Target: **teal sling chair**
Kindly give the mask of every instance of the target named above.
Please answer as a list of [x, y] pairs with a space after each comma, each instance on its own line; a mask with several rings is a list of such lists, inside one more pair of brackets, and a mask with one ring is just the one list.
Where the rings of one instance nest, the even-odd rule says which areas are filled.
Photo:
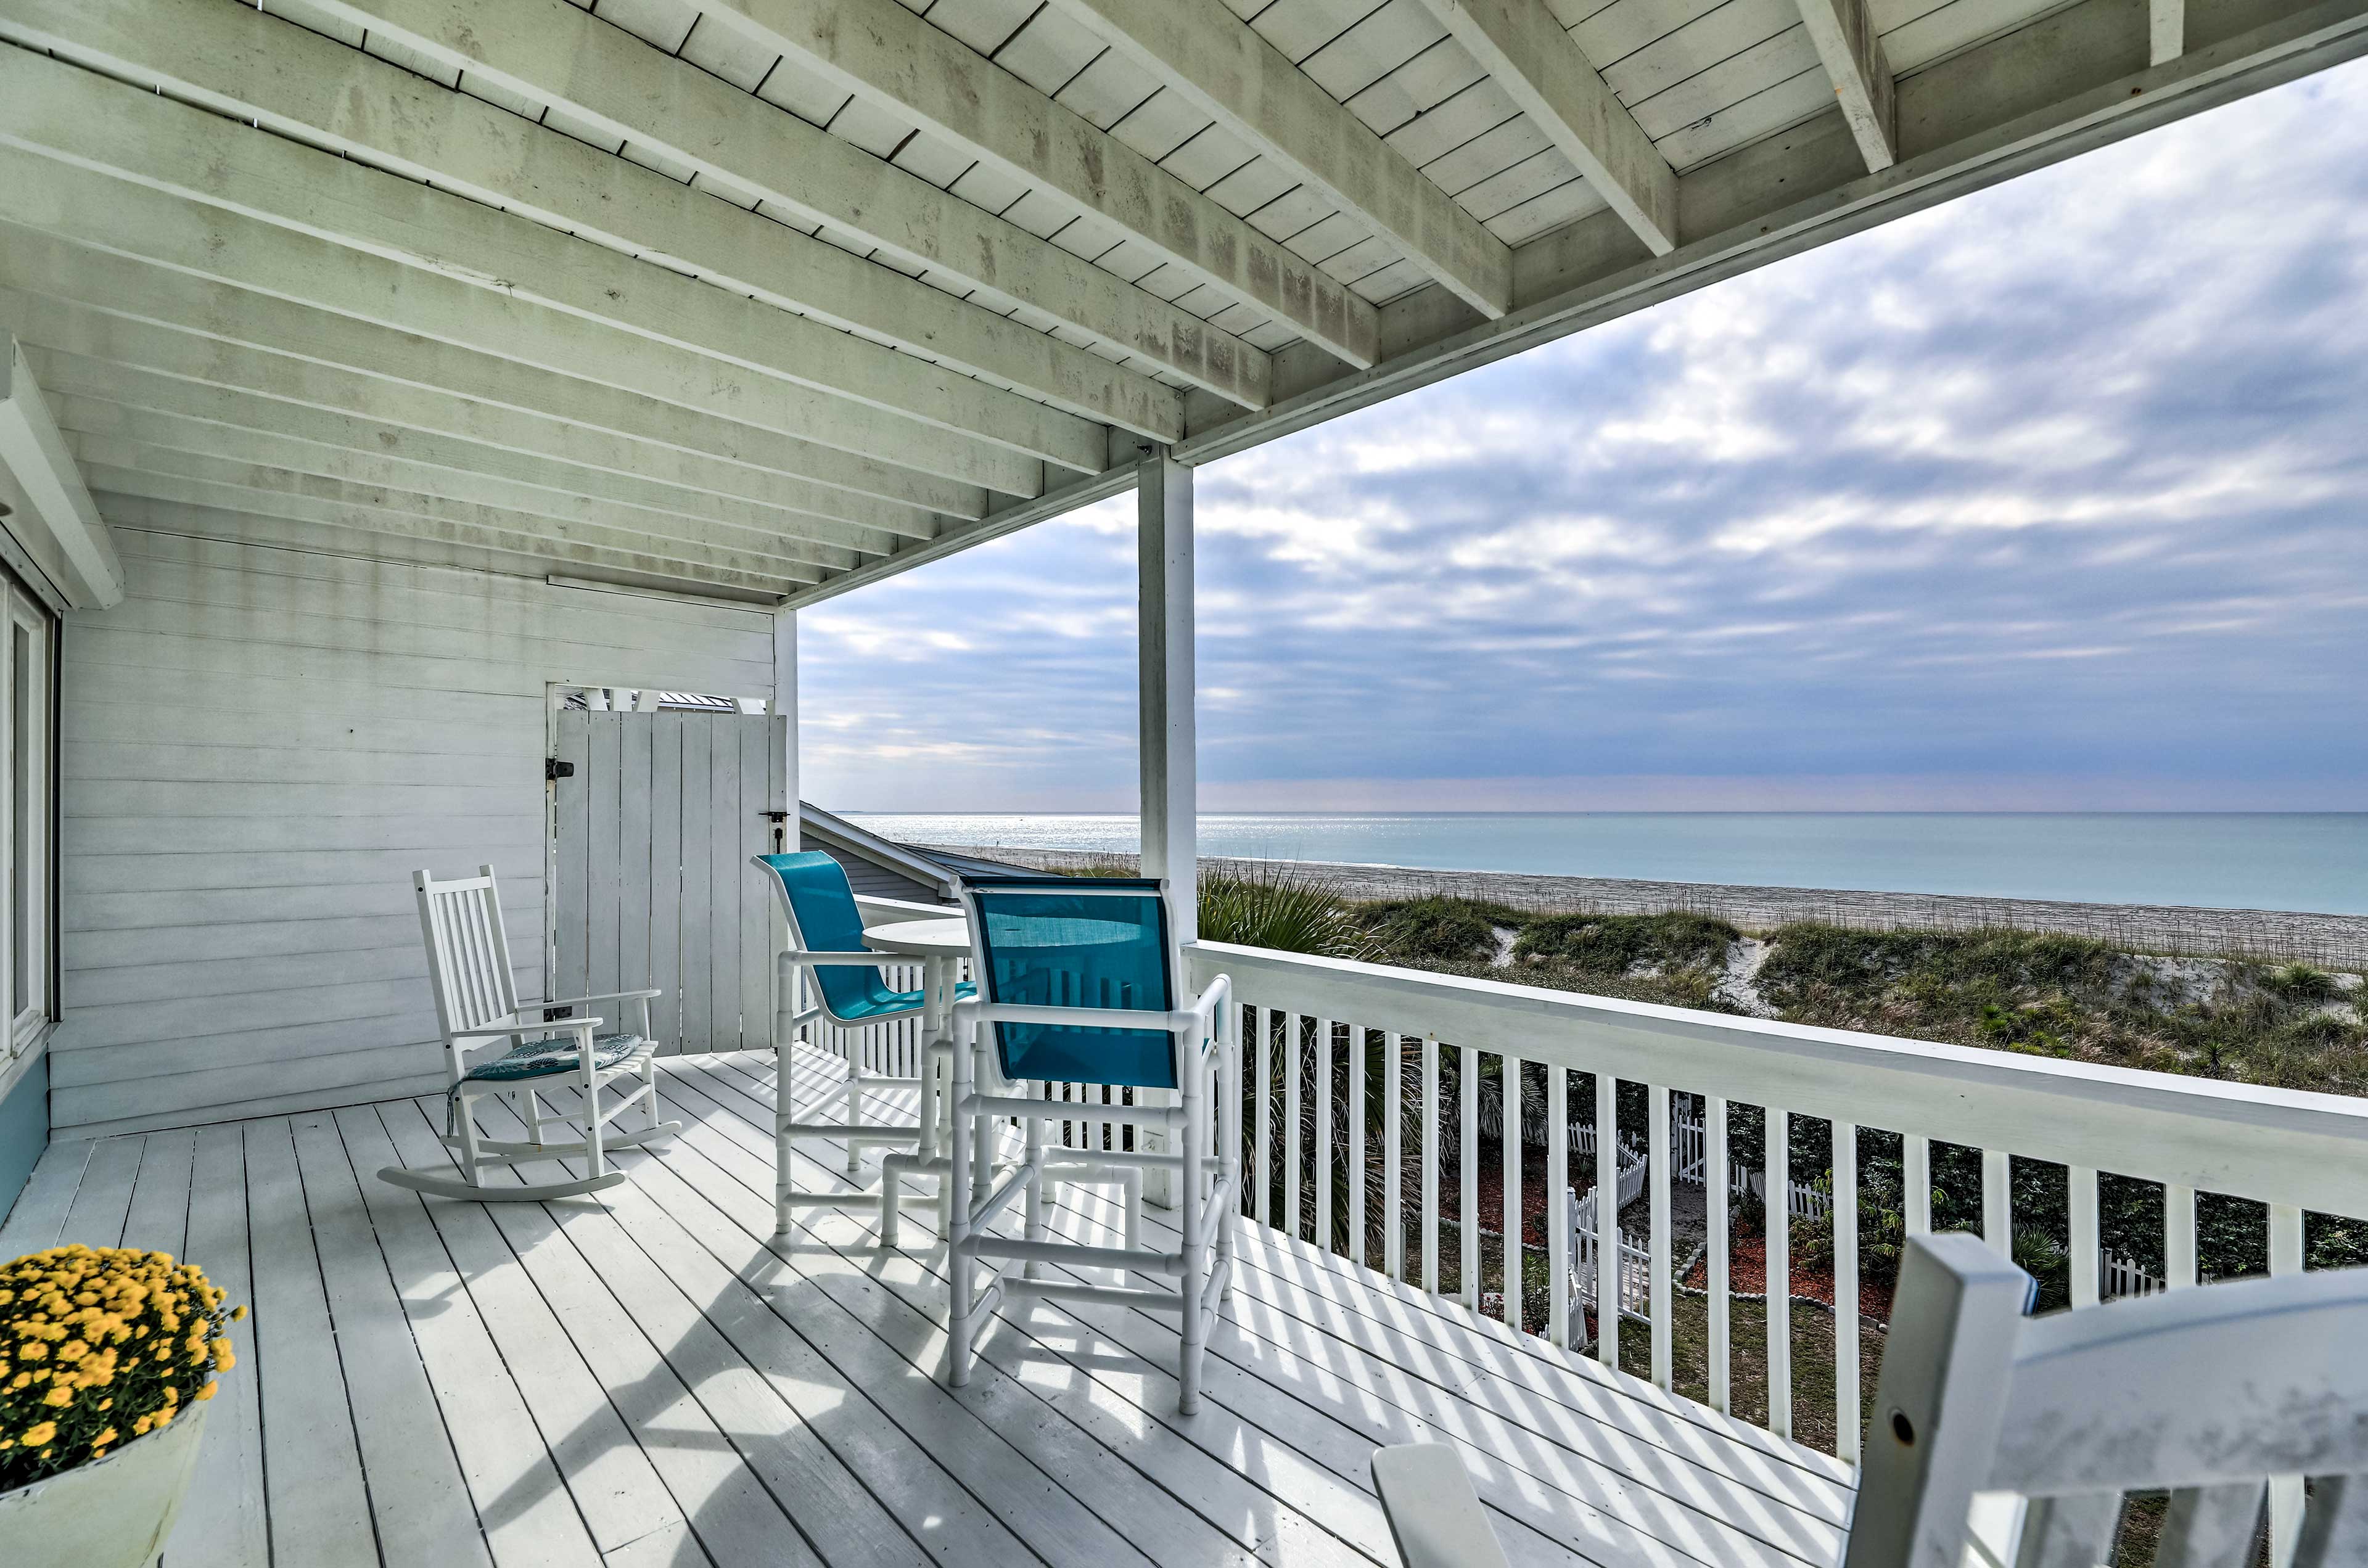
[[[951, 1049], [940, 1040], [925, 1040], [918, 1078], [879, 1072], [885, 1033], [871, 1027], [923, 1016], [929, 1010], [926, 992], [892, 989], [880, 970], [884, 955], [863, 947], [861, 917], [844, 869], [825, 852], [808, 851], [751, 858], [781, 902], [790, 944], [779, 960], [785, 968], [811, 972], [815, 1013], [850, 1032], [846, 1075], [804, 1109], [809, 1119], [839, 1108], [843, 1120], [793, 1119], [791, 1070], [786, 1040], [781, 1044], [776, 1084], [776, 1233], [789, 1232], [792, 1209], [881, 1206], [882, 1244], [894, 1245], [894, 1214], [903, 1197], [898, 1178], [915, 1166], [943, 1175], [944, 1160], [937, 1156], [939, 1118], [935, 1083]], [[905, 1169], [884, 1163], [877, 1187], [801, 1194], [791, 1183], [791, 1145], [801, 1140], [843, 1142], [848, 1177], [860, 1176], [862, 1149], [881, 1145], [916, 1152]], [[864, 1123], [862, 1104], [868, 1093], [918, 1088], [920, 1119], [915, 1123]], [[791, 975], [783, 975], [784, 994], [790, 994]], [[967, 997], [973, 988], [963, 983], [956, 994]]]
[[[1241, 1102], [1238, 1015], [1224, 975], [1195, 998], [1181, 997], [1179, 952], [1171, 937], [1163, 883], [1149, 879], [974, 879], [964, 889], [982, 995], [957, 1003], [953, 1069], [949, 1382], [966, 1383], [980, 1326], [1012, 1300], [1040, 1297], [1114, 1302], [1180, 1314], [1179, 1409], [1194, 1414], [1212, 1315], [1229, 1295], [1238, 1202]], [[1133, 1088], [1134, 1104], [1094, 1105], [1091, 1117], [1136, 1128], [1136, 1150], [1098, 1150], [1084, 1157], [1099, 1165], [1178, 1172], [1180, 1247], [1172, 1252], [1135, 1244], [1093, 1245], [1048, 1239], [1045, 1181], [1071, 1167], [1053, 1165], [1044, 1140], [1046, 1123], [1077, 1119], [1078, 1105], [1047, 1097], [1053, 1083]], [[989, 1191], [973, 1152], [1009, 1119], [1022, 1124], [1023, 1156]], [[1133, 1288], [1047, 1278], [1048, 1267], [1113, 1269], [1175, 1279], [1174, 1290]], [[990, 1029], [994, 1063], [1017, 1092], [980, 1093], [976, 1059], [988, 1053], [979, 1028]], [[1024, 1199], [1020, 1237], [994, 1231], [994, 1221]], [[1144, 1149], [1143, 1133], [1165, 1134], [1158, 1149]]]

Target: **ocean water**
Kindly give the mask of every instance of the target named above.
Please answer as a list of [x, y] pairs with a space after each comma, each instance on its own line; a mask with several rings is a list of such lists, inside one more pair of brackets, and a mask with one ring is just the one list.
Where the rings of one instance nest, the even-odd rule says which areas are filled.
[[[1687, 881], [2368, 915], [2368, 813], [1226, 813], [1200, 818], [1200, 852], [1211, 855]], [[903, 841], [1133, 852], [1140, 843], [1133, 815], [1065, 814], [848, 813], [872, 830]]]

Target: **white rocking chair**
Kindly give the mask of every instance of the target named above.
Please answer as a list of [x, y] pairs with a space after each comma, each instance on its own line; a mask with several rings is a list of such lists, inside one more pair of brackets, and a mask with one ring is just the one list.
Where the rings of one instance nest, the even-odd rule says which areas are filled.
[[[380, 1179], [427, 1195], [473, 1201], [532, 1201], [598, 1192], [626, 1179], [608, 1163], [609, 1153], [677, 1132], [679, 1122], [659, 1122], [648, 1003], [662, 992], [651, 989], [522, 1004], [516, 994], [494, 871], [487, 864], [473, 877], [437, 882], [425, 869], [414, 874], [420, 918], [450, 1074], [445, 1143], [456, 1153], [463, 1177], [394, 1167], [381, 1169]], [[472, 1103], [488, 1094], [507, 1095], [529, 1134], [526, 1142], [495, 1141], [478, 1135]], [[576, 1159], [583, 1161], [583, 1176], [554, 1183], [488, 1185], [485, 1176], [520, 1164]], [[548, 1013], [610, 1002], [632, 1003], [638, 1009], [639, 1032], [603, 1031], [602, 1016], [548, 1017]], [[645, 1106], [646, 1125], [631, 1132], [609, 1131], [609, 1125], [636, 1102]], [[577, 1091], [575, 1106], [546, 1112], [539, 1089]], [[574, 1142], [546, 1142], [541, 1130], [553, 1122], [578, 1131]], [[506, 1040], [515, 1041], [507, 1051], [469, 1062], [469, 1050]], [[604, 1093], [621, 1079], [636, 1085], [620, 1095]]]

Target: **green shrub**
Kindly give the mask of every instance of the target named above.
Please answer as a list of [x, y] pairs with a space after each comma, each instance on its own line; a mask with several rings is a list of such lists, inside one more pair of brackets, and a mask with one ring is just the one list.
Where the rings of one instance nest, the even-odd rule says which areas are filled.
[[1378, 950], [1390, 961], [1419, 965], [1429, 963], [1485, 964], [1493, 962], [1497, 949], [1497, 926], [1520, 927], [1528, 916], [1511, 908], [1442, 894], [1415, 900], [1366, 904], [1359, 912]]
[[1320, 880], [1270, 864], [1249, 875], [1206, 873], [1200, 881], [1198, 905], [1199, 934], [1203, 939], [1316, 956], [1354, 960], [1369, 958], [1373, 947], [1338, 893]]
[[1674, 912], [1647, 915], [1583, 914], [1550, 915], [1532, 920], [1522, 928], [1515, 949], [1515, 959], [1565, 963], [1583, 972], [1618, 977], [1641, 965], [1657, 966], [1665, 971], [1713, 969], [1723, 964], [1727, 949], [1741, 934], [1729, 923], [1689, 913]]

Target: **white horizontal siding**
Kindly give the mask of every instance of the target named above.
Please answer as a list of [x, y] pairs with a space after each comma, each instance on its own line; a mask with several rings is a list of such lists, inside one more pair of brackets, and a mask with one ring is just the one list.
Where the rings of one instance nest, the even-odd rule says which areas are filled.
[[552, 682], [770, 696], [773, 628], [766, 614], [563, 588], [507, 575], [238, 543], [175, 533], [118, 529], [130, 587], [121, 607], [69, 619], [63, 660], [61, 930], [64, 1019], [53, 1047], [53, 1123], [62, 1133], [119, 1131], [336, 1105], [434, 1085], [442, 1079], [409, 875], [423, 865], [448, 875], [495, 864], [522, 992], [541, 994], [543, 971], [547, 689]]

